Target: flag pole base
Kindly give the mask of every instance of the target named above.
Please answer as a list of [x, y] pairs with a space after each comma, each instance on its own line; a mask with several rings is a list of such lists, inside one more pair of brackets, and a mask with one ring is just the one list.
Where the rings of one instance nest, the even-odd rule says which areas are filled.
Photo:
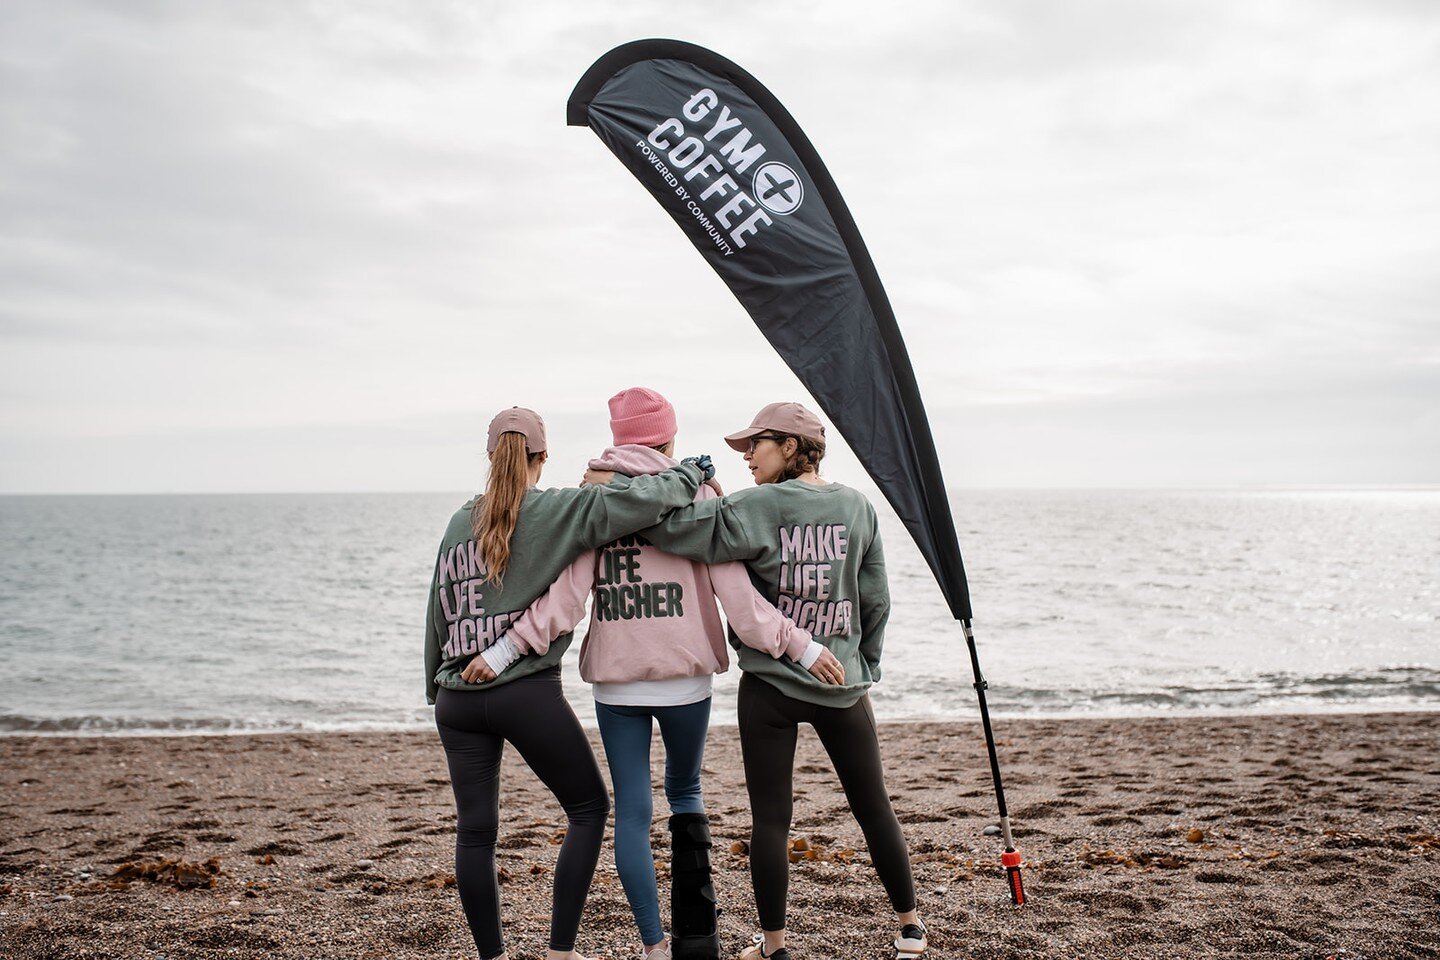
[[1024, 906], [1026, 899], [1022, 876], [1023, 859], [1020, 853], [1014, 850], [1009, 850], [1002, 853], [1001, 862], [1005, 869], [1007, 884], [1012, 901], [1017, 906]]

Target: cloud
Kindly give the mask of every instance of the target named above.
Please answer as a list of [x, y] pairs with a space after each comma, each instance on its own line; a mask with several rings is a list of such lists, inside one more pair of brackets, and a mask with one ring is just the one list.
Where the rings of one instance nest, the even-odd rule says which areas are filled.
[[[514, 4], [61, 2], [0, 10], [0, 382], [0, 489], [58, 489], [101, 443], [113, 489], [223, 489], [238, 469], [269, 489], [444, 488], [450, 484], [397, 462], [414, 447], [394, 434], [432, 424], [469, 424], [521, 396], [559, 416], [599, 417], [573, 433], [576, 444], [603, 442], [603, 397], [633, 382], [668, 388], [706, 431], [727, 429], [767, 399], [804, 396], [717, 278], [592, 135], [563, 125], [564, 98], [593, 58], [620, 41], [677, 29], [743, 63], [784, 100], [820, 148], [868, 240], [905, 331], [948, 464], [983, 453], [984, 470], [951, 470], [955, 482], [1033, 485], [1163, 483], [1440, 480], [1413, 428], [1434, 404], [1436, 261], [1440, 254], [1440, 126], [1432, 117], [1440, 17], [1428, 4], [1283, 4], [1223, 9], [1196, 3], [903, 3], [890, 7], [810, 2], [716, 11], [710, 4]], [[1367, 449], [1368, 469], [1304, 431], [1302, 410], [1320, 403], [1334, 431]], [[185, 453], [203, 448], [221, 469], [200, 469]], [[1163, 440], [1192, 429], [1201, 439], [1189, 446]], [[1172, 465], [1152, 470], [1157, 442]]]

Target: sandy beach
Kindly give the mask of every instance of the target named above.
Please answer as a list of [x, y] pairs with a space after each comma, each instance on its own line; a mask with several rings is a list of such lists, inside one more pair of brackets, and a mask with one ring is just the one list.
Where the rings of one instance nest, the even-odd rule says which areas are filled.
[[[998, 843], [982, 834], [994, 811], [978, 724], [893, 723], [882, 726], [892, 796], [906, 829], [935, 958], [1214, 957], [1440, 957], [1440, 712], [1325, 716], [1001, 721], [1002, 759], [1031, 901], [1022, 911], [1010, 906], [998, 870]], [[150, 738], [0, 738], [0, 957], [17, 958], [124, 957], [457, 958], [474, 956], [452, 883], [453, 807], [441, 750], [433, 733], [425, 732]], [[795, 957], [888, 957], [894, 927], [859, 834], [815, 738], [806, 730], [797, 761], [795, 836], [812, 852], [792, 866], [791, 929]], [[551, 872], [564, 817], [519, 760], [508, 756], [500, 844], [509, 946], [514, 957], [543, 957]], [[756, 927], [745, 852], [748, 818], [735, 730], [713, 728], [704, 772], [727, 949], [736, 953]], [[579, 942], [581, 950], [615, 959], [635, 955], [635, 935], [607, 841]], [[665, 858], [663, 823], [656, 822], [657, 857]]]

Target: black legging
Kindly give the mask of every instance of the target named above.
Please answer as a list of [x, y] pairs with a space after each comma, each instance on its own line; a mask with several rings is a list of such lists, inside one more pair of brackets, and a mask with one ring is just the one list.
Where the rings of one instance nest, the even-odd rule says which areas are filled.
[[867, 694], [849, 708], [826, 708], [788, 697], [765, 681], [747, 673], [739, 681], [738, 718], [745, 773], [752, 813], [751, 875], [761, 927], [769, 932], [785, 928], [789, 870], [788, 837], [792, 814], [794, 757], [799, 723], [812, 724], [835, 769], [851, 809], [864, 834], [872, 861], [897, 913], [916, 909], [916, 897], [906, 844], [886, 790], [873, 711]]
[[462, 692], [439, 690], [434, 716], [446, 754], [457, 808], [456, 877], [460, 899], [480, 957], [497, 958], [504, 950], [499, 913], [499, 892], [494, 856], [499, 816], [499, 780], [504, 742], [512, 742], [526, 763], [562, 804], [568, 819], [568, 830], [560, 848], [554, 875], [550, 949], [572, 951], [601, 846], [610, 801], [590, 744], [563, 695], [558, 665], [486, 691]]

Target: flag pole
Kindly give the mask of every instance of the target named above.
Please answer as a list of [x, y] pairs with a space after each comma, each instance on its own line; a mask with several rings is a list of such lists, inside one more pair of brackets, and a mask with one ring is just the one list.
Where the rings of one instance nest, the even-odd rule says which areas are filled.
[[1005, 869], [1007, 883], [1012, 902], [1018, 906], [1023, 905], [1026, 899], [1021, 875], [1022, 857], [1015, 847], [1004, 792], [994, 735], [989, 714], [986, 693], [988, 683], [982, 674], [971, 622], [969, 618], [960, 620], [968, 648], [986, 743], [998, 808], [1000, 829], [1004, 846], [1001, 861]]

